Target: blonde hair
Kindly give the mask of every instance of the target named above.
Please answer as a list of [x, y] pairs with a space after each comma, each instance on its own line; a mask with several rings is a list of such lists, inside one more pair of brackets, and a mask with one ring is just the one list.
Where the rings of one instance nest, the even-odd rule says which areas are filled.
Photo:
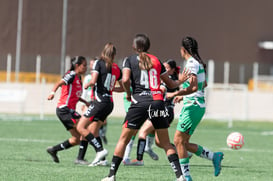
[[115, 54], [116, 56], [116, 49], [114, 45], [111, 42], [107, 43], [104, 47], [104, 48], [101, 53], [101, 59], [106, 62], [106, 67], [109, 68], [111, 67], [114, 60]]
[[140, 69], [145, 70], [150, 70], [153, 66], [153, 64], [151, 58], [146, 54], [148, 53], [142, 52], [140, 53], [139, 54], [139, 60], [140, 58], [139, 63], [139, 65]]

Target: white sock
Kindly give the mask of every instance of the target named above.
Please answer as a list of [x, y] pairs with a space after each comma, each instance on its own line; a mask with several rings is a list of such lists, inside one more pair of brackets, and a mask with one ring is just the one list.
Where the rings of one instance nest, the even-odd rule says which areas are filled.
[[180, 164], [182, 172], [184, 176], [189, 176], [190, 174], [190, 170], [189, 163], [185, 163], [187, 164]]
[[209, 160], [212, 160], [213, 158], [214, 152], [213, 152], [208, 149], [204, 147], [203, 146], [203, 150], [200, 156], [200, 157], [205, 158]]
[[147, 151], [153, 148], [152, 147], [152, 146], [155, 140], [155, 137], [146, 136], [146, 140], [145, 151]]
[[134, 142], [134, 141], [132, 138], [128, 144], [127, 144], [123, 158], [123, 160], [130, 159], [130, 153], [131, 153]]

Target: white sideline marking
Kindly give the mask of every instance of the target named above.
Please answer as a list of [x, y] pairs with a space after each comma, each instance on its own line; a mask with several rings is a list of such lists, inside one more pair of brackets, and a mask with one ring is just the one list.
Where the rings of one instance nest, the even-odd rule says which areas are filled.
[[272, 150], [267, 150], [255, 149], [251, 149], [243, 148], [239, 150], [234, 150], [230, 148], [220, 148], [220, 150], [229, 151], [233, 151], [237, 152], [235, 151], [242, 152], [261, 152], [272, 153]]
[[6, 141], [21, 142], [31, 142], [46, 143], [52, 143], [57, 141], [49, 140], [45, 140], [33, 139], [29, 139], [15, 138], [0, 138], [0, 141]]
[[268, 136], [269, 135], [273, 135], [273, 131], [265, 131], [261, 133], [261, 135]]
[[[26, 139], [18, 138], [0, 138], [0, 143], [1, 141], [6, 142], [23, 142], [38, 143], [51, 143], [62, 142], [59, 140], [60, 141], [56, 140], [48, 140], [34, 139], [30, 139], [24, 138]], [[109, 143], [106, 145], [114, 146], [117, 144], [115, 143]], [[103, 145], [105, 145], [104, 143]]]

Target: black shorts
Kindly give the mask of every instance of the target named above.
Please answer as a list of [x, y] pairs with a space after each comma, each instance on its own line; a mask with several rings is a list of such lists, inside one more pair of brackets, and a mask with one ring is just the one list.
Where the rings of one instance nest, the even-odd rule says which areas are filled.
[[168, 110], [168, 112], [169, 116], [167, 117], [169, 125], [173, 122], [174, 116], [174, 106], [172, 105], [165, 105]]
[[127, 128], [134, 129], [140, 129], [145, 120], [149, 119], [152, 123], [155, 129], [160, 129], [167, 128], [169, 127], [168, 118], [167, 120], [168, 115], [168, 111], [165, 107], [164, 102], [159, 100], [160, 101], [144, 102], [140, 102], [136, 104], [132, 103], [127, 113], [125, 118], [124, 123]]
[[69, 107], [65, 107], [61, 108], [56, 108], [56, 113], [59, 119], [67, 130], [69, 130], [75, 127], [76, 122], [77, 124], [77, 119], [79, 119], [81, 117], [79, 113], [78, 114], [75, 110], [71, 109], [67, 108]]
[[113, 108], [113, 102], [99, 102], [96, 101], [92, 102], [88, 108], [88, 109], [84, 114], [85, 117], [90, 118], [90, 121], [104, 121], [111, 112], [112, 112]]

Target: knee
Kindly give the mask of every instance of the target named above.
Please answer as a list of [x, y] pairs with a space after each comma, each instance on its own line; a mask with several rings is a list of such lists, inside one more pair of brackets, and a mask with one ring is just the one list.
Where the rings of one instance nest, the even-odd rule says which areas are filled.
[[175, 138], [174, 140], [174, 144], [176, 147], [181, 146], [185, 146], [186, 148], [187, 142], [186, 141], [180, 138]]
[[79, 123], [76, 127], [77, 131], [81, 134], [83, 133], [83, 129], [81, 125]]
[[71, 137], [69, 140], [70, 144], [73, 145], [78, 145], [80, 142], [80, 138], [76, 137]]

